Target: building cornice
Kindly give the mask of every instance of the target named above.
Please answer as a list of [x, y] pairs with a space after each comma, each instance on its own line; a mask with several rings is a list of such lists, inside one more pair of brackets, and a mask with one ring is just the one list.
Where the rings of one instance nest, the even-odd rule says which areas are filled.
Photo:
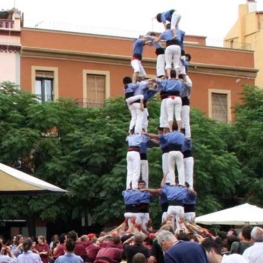
[[[82, 36], [95, 38], [112, 39], [123, 41], [133, 41], [134, 37], [117, 36], [100, 34], [85, 33], [68, 31], [58, 30], [45, 29], [35, 28], [23, 27], [22, 31], [30, 31], [44, 33], [60, 34], [74, 36]], [[222, 50], [220, 51], [225, 50], [233, 52], [251, 53], [255, 52], [253, 51], [242, 49], [235, 49], [223, 47], [208, 46], [195, 43], [195, 41], [185, 39], [185, 46], [190, 47], [203, 49]], [[188, 38], [194, 37], [198, 39], [206, 39], [206, 37], [204, 36], [187, 35]], [[160, 34], [157, 31], [156, 34]]]
[[21, 46], [11, 45], [4, 44], [0, 44], [0, 52], [4, 52], [15, 53], [19, 53], [21, 50]]
[[[130, 61], [131, 57], [127, 56], [114, 55], [110, 54], [91, 53], [87, 52], [81, 52], [69, 50], [41, 49], [41, 48], [27, 47], [23, 46], [21, 54], [22, 58], [37, 58], [41, 59], [62, 60], [70, 60], [74, 61], [113, 65], [124, 66], [130, 66]], [[195, 63], [191, 63], [188, 72], [190, 73], [194, 73], [210, 75], [215, 75], [237, 77], [250, 78], [255, 79], [258, 71], [257, 69], [250, 68], [234, 67], [218, 65], [210, 64]], [[156, 68], [156, 59], [152, 58], [143, 58], [143, 64], [145, 68], [154, 69]]]

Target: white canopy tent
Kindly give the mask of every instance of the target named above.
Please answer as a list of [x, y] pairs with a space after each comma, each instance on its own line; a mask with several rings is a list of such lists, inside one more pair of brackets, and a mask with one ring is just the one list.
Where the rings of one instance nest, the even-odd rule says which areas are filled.
[[6, 165], [0, 163], [0, 195], [28, 195], [32, 194], [53, 193], [66, 193], [67, 191], [44, 181], [32, 176], [13, 168]]
[[195, 222], [198, 223], [208, 225], [218, 224], [219, 225], [245, 225], [243, 224], [259, 225], [263, 224], [263, 209], [253, 205], [247, 203], [245, 204], [239, 205], [234, 207], [223, 210], [205, 215], [195, 218]]

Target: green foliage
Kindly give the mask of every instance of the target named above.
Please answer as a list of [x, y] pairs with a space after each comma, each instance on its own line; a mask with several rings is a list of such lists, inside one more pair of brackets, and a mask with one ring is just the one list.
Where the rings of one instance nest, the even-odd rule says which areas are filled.
[[[5, 218], [25, 217], [29, 214], [34, 214], [36, 218], [51, 220], [62, 218], [69, 221], [75, 218], [79, 218], [90, 213], [93, 221], [100, 224], [112, 222], [123, 217], [124, 207], [121, 192], [125, 189], [126, 171], [126, 153], [127, 145], [125, 141], [128, 131], [129, 113], [122, 97], [107, 100], [104, 107], [99, 109], [87, 108], [80, 108], [72, 100], [62, 99], [55, 103], [51, 102], [39, 105], [35, 96], [21, 91], [11, 83], [2, 83], [0, 94], [0, 161], [20, 169], [69, 191], [67, 195], [19, 197], [1, 197], [0, 217]], [[261, 154], [259, 147], [263, 142], [259, 134], [262, 129], [259, 117], [250, 122], [253, 115], [250, 111], [253, 104], [248, 97], [255, 95], [252, 91], [246, 98], [247, 107], [237, 107], [237, 124], [232, 126], [219, 124], [205, 117], [200, 111], [192, 109], [191, 116], [195, 163], [195, 187], [198, 193], [198, 213], [205, 213], [214, 211], [224, 206], [226, 201], [248, 190], [254, 191], [259, 183], [262, 187], [259, 171], [262, 165], [259, 161]], [[157, 146], [149, 149], [150, 177], [150, 186], [155, 188], [159, 187], [162, 176], [161, 165], [161, 152]], [[156, 100], [149, 103], [150, 120], [149, 131], [155, 132], [158, 125], [160, 103]], [[151, 214], [155, 223], [160, 223], [160, 208], [156, 198], [151, 207]], [[52, 137], [45, 136], [47, 131], [56, 127], [59, 133]], [[244, 174], [249, 172], [249, 176], [257, 178], [251, 183]], [[263, 116], [258, 100], [257, 116]], [[245, 119], [250, 128], [245, 130], [244, 123]], [[240, 187], [245, 181], [247, 186]], [[253, 133], [258, 135], [255, 140]], [[247, 160], [246, 166], [243, 160]]]
[[262, 150], [263, 144], [263, 108], [262, 104], [263, 98], [263, 90], [257, 87], [245, 86], [242, 95], [241, 102], [234, 107], [235, 113], [235, 121], [231, 127], [231, 132], [226, 139], [230, 149], [235, 152], [241, 164], [242, 169], [242, 173], [244, 176], [242, 183], [238, 189], [238, 193], [241, 198], [252, 203], [260, 205], [262, 202], [263, 194], [262, 181], [263, 161], [262, 163], [263, 154]]

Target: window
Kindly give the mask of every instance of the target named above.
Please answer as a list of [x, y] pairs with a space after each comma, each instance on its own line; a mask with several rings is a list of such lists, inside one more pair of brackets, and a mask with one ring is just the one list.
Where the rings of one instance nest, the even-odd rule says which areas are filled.
[[101, 75], [87, 74], [87, 88], [87, 106], [92, 107], [102, 107], [105, 101], [106, 80], [106, 76], [105, 75]]
[[212, 119], [219, 121], [226, 122], [228, 122], [228, 102], [227, 94], [217, 93], [212, 93]]
[[31, 92], [36, 95], [39, 96], [39, 102], [43, 103], [44, 102], [50, 101], [54, 101], [58, 100], [59, 96], [58, 79], [58, 68], [54, 67], [32, 66], [31, 69]]
[[35, 88], [35, 94], [39, 96], [40, 97], [39, 101], [43, 103], [48, 101], [52, 101], [54, 100], [53, 91], [53, 86], [54, 72], [50, 71], [38, 71], [37, 69], [36, 73]]
[[91, 107], [96, 108], [101, 107], [104, 105], [105, 101], [106, 98], [110, 97], [110, 72], [108, 71], [92, 70], [88, 70], [84, 69], [83, 72], [83, 96], [82, 98], [78, 98], [75, 100], [78, 105], [84, 107]]

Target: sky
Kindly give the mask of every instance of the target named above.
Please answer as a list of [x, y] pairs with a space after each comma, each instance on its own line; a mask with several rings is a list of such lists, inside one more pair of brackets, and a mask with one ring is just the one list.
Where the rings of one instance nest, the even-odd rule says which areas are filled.
[[[143, 33], [150, 31], [162, 32], [163, 26], [154, 19], [157, 13], [166, 11], [170, 9], [177, 9], [181, 14], [180, 29], [184, 30], [189, 35], [193, 35], [206, 36], [211, 45], [220, 46], [224, 37], [237, 20], [238, 16], [238, 4], [246, 4], [246, 0], [160, 0], [158, 1], [148, 0], [69, 0], [0, 0], [0, 9], [10, 9], [15, 7], [24, 13], [24, 25], [33, 27], [92, 33], [115, 35], [120, 36], [135, 37]], [[257, 11], [263, 11], [263, 0], [257, 0]]]

